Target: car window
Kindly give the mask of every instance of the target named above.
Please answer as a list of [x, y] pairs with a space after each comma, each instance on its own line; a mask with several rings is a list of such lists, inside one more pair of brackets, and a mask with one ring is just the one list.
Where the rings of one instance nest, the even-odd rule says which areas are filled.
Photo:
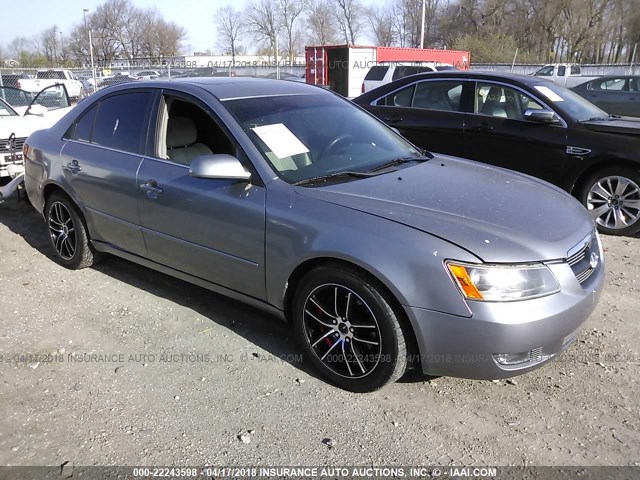
[[415, 84], [410, 84], [410, 85], [400, 90], [394, 92], [379, 100], [378, 99], [377, 105], [381, 105], [401, 107], [411, 107], [412, 103], [413, 96], [415, 88]]
[[396, 80], [400, 78], [403, 78], [407, 76], [417, 74], [418, 72], [418, 67], [414, 66], [396, 66], [392, 76], [392, 80]]
[[0, 100], [0, 116], [17, 116], [18, 114], [7, 104], [5, 102]]
[[393, 160], [419, 156], [419, 151], [378, 120], [356, 107], [350, 102], [332, 95], [292, 95], [257, 97], [225, 100], [224, 105], [236, 119], [259, 151], [279, 176], [289, 182], [295, 182], [319, 176], [348, 171], [364, 172]]
[[0, 98], [6, 102], [13, 107], [19, 107], [28, 106], [34, 98], [33, 94], [16, 88], [8, 87], [0, 87]]
[[119, 94], [108, 97], [100, 102], [90, 142], [103, 146], [134, 153], [140, 153], [146, 129], [145, 117], [151, 94], [147, 92], [136, 92], [132, 93]]
[[97, 105], [94, 105], [87, 111], [73, 124], [65, 138], [87, 142], [91, 142], [91, 134], [97, 110]]
[[552, 65], [548, 65], [541, 68], [537, 71], [536, 71], [534, 75], [537, 76], [552, 76], [553, 74], [554, 68]]
[[640, 78], [631, 78], [629, 81], [629, 90], [637, 92], [640, 91]]
[[557, 75], [560, 76], [565, 76], [566, 71], [566, 67], [564, 66], [559, 66]]
[[419, 82], [416, 86], [415, 94], [414, 95], [412, 105], [415, 108], [450, 111], [460, 111], [463, 82], [458, 80], [451, 81], [435, 81]]
[[365, 76], [365, 80], [378, 81], [383, 80], [385, 75], [389, 68], [389, 66], [373, 66]]
[[622, 78], [613, 78], [615, 79], [597, 80], [590, 83], [590, 90], [613, 91], [620, 91], [625, 90], [626, 79]]
[[162, 98], [161, 119], [161, 129], [156, 148], [156, 157], [169, 160], [175, 163], [188, 166], [195, 157], [203, 155], [220, 154], [227, 154], [236, 156], [235, 144], [223, 130], [212, 116], [200, 106], [184, 98], [168, 95]]
[[545, 109], [542, 105], [534, 99], [518, 90], [500, 85], [478, 82], [476, 88], [476, 98], [475, 113], [479, 114], [516, 120], [523, 120], [526, 110], [531, 109]]
[[581, 68], [578, 66], [575, 65], [570, 67], [570, 75], [581, 75]]

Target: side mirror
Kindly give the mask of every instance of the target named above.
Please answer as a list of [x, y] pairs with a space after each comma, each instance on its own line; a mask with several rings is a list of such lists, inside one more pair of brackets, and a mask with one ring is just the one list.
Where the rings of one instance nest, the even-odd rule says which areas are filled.
[[44, 116], [44, 114], [48, 112], [48, 110], [45, 106], [38, 104], [32, 104], [28, 109], [26, 113], [28, 115]]
[[548, 110], [538, 109], [527, 109], [524, 114], [524, 118], [525, 120], [537, 123], [549, 124], [560, 123], [556, 116], [554, 112]]
[[214, 154], [212, 155], [204, 155], [196, 157], [191, 161], [189, 173], [191, 177], [207, 179], [222, 179], [248, 181], [251, 177], [251, 173], [246, 171], [238, 159], [233, 156], [226, 154]]

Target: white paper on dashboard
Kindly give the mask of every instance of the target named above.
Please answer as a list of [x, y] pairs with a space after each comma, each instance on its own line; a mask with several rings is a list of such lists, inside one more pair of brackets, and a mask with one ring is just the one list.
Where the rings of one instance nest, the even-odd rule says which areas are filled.
[[266, 125], [251, 128], [275, 155], [280, 159], [295, 155], [309, 152], [308, 148], [282, 123]]
[[565, 100], [549, 88], [545, 86], [535, 86], [534, 88], [544, 95], [550, 100], [553, 102], [561, 102]]

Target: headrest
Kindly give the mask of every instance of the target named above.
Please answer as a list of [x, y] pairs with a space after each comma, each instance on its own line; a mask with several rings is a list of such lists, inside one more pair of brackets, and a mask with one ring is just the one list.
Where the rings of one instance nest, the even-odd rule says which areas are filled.
[[174, 117], [169, 119], [168, 124], [167, 138], [166, 140], [168, 149], [169, 148], [189, 146], [195, 143], [197, 139], [197, 130], [195, 125], [191, 119], [186, 117]]

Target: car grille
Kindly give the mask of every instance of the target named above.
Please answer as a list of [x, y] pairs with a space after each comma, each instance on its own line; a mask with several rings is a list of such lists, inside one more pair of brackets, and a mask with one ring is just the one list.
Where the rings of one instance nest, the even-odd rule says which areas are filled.
[[[582, 284], [588, 280], [597, 268], [601, 261], [600, 256], [597, 235], [593, 232], [574, 247], [568, 253], [567, 262], [572, 269], [579, 283]], [[597, 262], [594, 267], [592, 260], [597, 258]]]
[[[9, 139], [1, 139], [0, 142], [0, 153], [10, 152], [9, 142]], [[21, 152], [24, 144], [26, 140], [26, 138], [22, 137], [24, 138], [16, 138], [15, 141], [15, 146], [16, 152]]]

